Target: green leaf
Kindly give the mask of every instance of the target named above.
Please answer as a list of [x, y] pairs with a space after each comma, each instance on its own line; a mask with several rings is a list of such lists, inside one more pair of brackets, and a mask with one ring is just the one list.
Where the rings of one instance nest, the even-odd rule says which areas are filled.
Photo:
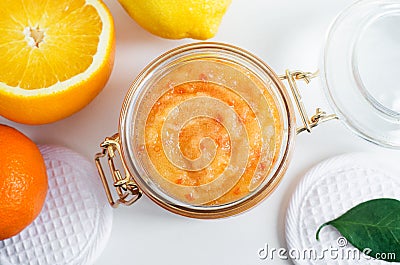
[[328, 225], [332, 225], [355, 247], [366, 254], [374, 258], [392, 262], [400, 262], [400, 200], [383, 198], [385, 199], [379, 199], [371, 200], [360, 204], [351, 209], [341, 216], [320, 226], [316, 234], [316, 239], [319, 240], [319, 234], [322, 228]]

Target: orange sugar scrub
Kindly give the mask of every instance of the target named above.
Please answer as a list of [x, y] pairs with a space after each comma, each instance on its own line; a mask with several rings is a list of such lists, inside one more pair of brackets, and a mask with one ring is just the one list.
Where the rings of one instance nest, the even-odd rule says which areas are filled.
[[[214, 206], [238, 201], [258, 188], [267, 178], [279, 154], [279, 147], [281, 143], [281, 121], [278, 110], [273, 97], [267, 89], [251, 76], [233, 76], [231, 88], [210, 80], [215, 62], [202, 62], [196, 67], [185, 70], [193, 81], [180, 82], [170, 81], [160, 82], [159, 86], [163, 86], [161, 95], [154, 99], [144, 122], [143, 145], [141, 149], [147, 158], [147, 168], [150, 178], [167, 194], [173, 198], [191, 205], [203, 205]], [[179, 78], [180, 72], [175, 75]]]

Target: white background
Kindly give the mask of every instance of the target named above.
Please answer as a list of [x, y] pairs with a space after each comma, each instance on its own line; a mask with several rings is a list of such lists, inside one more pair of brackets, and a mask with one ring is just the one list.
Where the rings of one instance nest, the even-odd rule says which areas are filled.
[[[230, 264], [290, 264], [290, 261], [274, 260], [259, 260], [257, 252], [266, 244], [276, 248], [285, 247], [285, 214], [292, 194], [303, 174], [312, 166], [325, 159], [339, 154], [356, 151], [365, 151], [378, 152], [385, 156], [398, 156], [400, 152], [381, 148], [365, 141], [353, 134], [338, 120], [317, 127], [311, 134], [303, 133], [296, 138], [295, 148], [290, 166], [280, 185], [274, 193], [254, 209], [238, 216], [220, 220], [193, 220], [169, 213], [151, 202], [146, 196], [129, 208], [122, 206], [114, 211], [114, 222], [109, 242], [95, 265], [122, 264]], [[295, 1], [291, 0], [258, 0], [244, 1], [234, 0], [224, 17], [217, 36], [211, 40], [225, 42], [245, 48], [264, 60], [280, 75], [286, 68], [313, 71], [319, 67], [322, 46], [330, 24], [338, 13], [353, 1], [345, 0], [324, 1], [318, 0]], [[107, 85], [97, 98], [82, 111], [66, 119], [52, 124], [39, 126], [27, 126], [13, 123], [0, 117], [0, 123], [5, 123], [17, 128], [26, 134], [38, 143], [63, 145], [76, 151], [91, 159], [99, 149], [99, 144], [104, 138], [117, 132], [119, 113], [126, 92], [137, 74], [155, 57], [176, 46], [194, 40], [165, 40], [152, 35], [139, 27], [124, 11], [116, 0], [105, 0], [115, 19], [116, 33], [116, 58], [113, 72]], [[319, 79], [308, 86], [302, 86], [304, 100], [310, 113], [317, 107], [330, 109], [324, 97]]]

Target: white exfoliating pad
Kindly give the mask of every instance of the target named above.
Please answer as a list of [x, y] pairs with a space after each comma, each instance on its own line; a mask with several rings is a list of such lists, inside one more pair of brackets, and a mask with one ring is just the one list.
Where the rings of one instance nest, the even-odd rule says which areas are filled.
[[[360, 264], [366, 265], [395, 264], [377, 260], [373, 260], [360, 254], [336, 229], [331, 226], [324, 227], [320, 233], [320, 241], [316, 241], [316, 232], [320, 225], [336, 218], [360, 203], [377, 198], [389, 198], [400, 199], [400, 172], [399, 161], [388, 161], [388, 158], [372, 154], [356, 153], [335, 157], [322, 162], [311, 169], [300, 182], [291, 200], [286, 217], [286, 235], [288, 254], [295, 264], [345, 265]], [[309, 258], [311, 253], [317, 254], [317, 258]], [[353, 255], [355, 250], [357, 254]]]
[[80, 155], [66, 148], [55, 146], [38, 146], [45, 160], [49, 184], [49, 188], [44, 206], [38, 218], [18, 235], [0, 242], [0, 265], [75, 265], [92, 264], [102, 251], [110, 235], [112, 224], [112, 210], [105, 198], [103, 189], [94, 164], [90, 162]]

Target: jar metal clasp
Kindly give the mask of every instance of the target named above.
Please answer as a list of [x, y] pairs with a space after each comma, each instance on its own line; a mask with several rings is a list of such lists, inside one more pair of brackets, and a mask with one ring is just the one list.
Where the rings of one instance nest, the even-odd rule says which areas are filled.
[[[121, 147], [119, 135], [118, 133], [111, 137], [107, 137], [100, 145], [102, 152], [95, 155], [95, 160], [96, 166], [106, 193], [108, 201], [112, 207], [116, 208], [119, 204], [130, 205], [137, 201], [142, 195], [142, 193], [135, 182], [123, 160], [122, 158], [121, 161], [124, 173], [124, 176], [122, 176], [121, 171], [117, 169], [114, 160], [117, 155], [121, 156]], [[114, 182], [113, 184], [117, 192], [119, 198], [116, 200], [114, 199], [107, 181], [107, 178], [101, 163], [101, 159], [107, 157], [108, 162], [108, 166], [110, 170], [111, 175]]]
[[327, 114], [326, 112], [319, 108], [316, 109], [316, 113], [313, 116], [309, 117], [307, 113], [300, 93], [297, 85], [296, 80], [304, 80], [307, 84], [311, 82], [311, 78], [312, 79], [318, 76], [319, 72], [318, 70], [315, 72], [292, 71], [286, 70], [284, 75], [281, 75], [278, 77], [282, 80], [287, 80], [295, 101], [296, 105], [298, 109], [302, 120], [303, 126], [298, 128], [296, 132], [298, 134], [304, 131], [311, 132], [312, 128], [316, 127], [320, 123], [339, 118], [336, 114]]

